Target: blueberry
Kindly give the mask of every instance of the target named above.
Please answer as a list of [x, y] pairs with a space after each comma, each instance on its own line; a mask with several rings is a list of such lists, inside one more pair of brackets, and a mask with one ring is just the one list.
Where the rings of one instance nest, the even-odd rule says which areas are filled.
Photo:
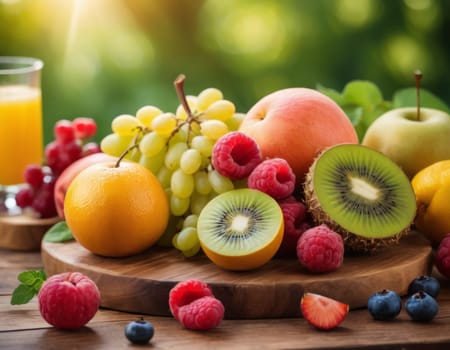
[[440, 285], [439, 281], [435, 278], [431, 276], [420, 276], [416, 278], [410, 283], [410, 284], [408, 288], [408, 295], [411, 295], [417, 292], [422, 291], [426, 292], [428, 294], [434, 298], [436, 298], [440, 290]]
[[408, 298], [405, 305], [405, 308], [408, 314], [412, 319], [414, 321], [420, 321], [424, 322], [431, 321], [435, 317], [438, 312], [439, 307], [437, 301], [431, 296], [425, 292], [419, 291]]
[[400, 312], [402, 307], [402, 302], [400, 297], [395, 291], [389, 290], [382, 290], [371, 295], [368, 300], [368, 309], [370, 313], [375, 320], [380, 320], [382, 321], [391, 320], [397, 316]]
[[142, 318], [128, 323], [125, 329], [125, 335], [129, 341], [135, 344], [144, 344], [148, 343], [154, 334], [154, 329], [151, 323]]

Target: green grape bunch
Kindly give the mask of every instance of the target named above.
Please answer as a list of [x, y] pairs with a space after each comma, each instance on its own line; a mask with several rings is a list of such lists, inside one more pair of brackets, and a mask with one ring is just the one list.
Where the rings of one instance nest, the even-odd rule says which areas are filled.
[[126, 159], [139, 163], [155, 174], [165, 190], [170, 203], [171, 219], [170, 227], [174, 229], [167, 233], [170, 239], [164, 238], [174, 247], [183, 252], [186, 257], [194, 256], [201, 250], [196, 230], [196, 221], [191, 219], [198, 216], [205, 205], [216, 195], [231, 190], [237, 186], [232, 180], [218, 173], [211, 165], [212, 150], [216, 141], [225, 134], [238, 129], [244, 115], [236, 111], [235, 105], [224, 97], [222, 92], [216, 88], [206, 88], [196, 96], [184, 94], [184, 75], [180, 75], [174, 83], [180, 102], [174, 113], [164, 112], [156, 106], [150, 105], [143, 106], [133, 115], [125, 114], [115, 117], [111, 124], [112, 133], [104, 137], [100, 145], [102, 151], [107, 154], [119, 157], [125, 156]]

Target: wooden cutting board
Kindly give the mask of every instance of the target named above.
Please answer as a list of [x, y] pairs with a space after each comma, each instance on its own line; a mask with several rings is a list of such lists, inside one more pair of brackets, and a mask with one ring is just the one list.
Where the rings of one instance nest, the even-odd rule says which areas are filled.
[[295, 259], [274, 259], [264, 266], [256, 270], [247, 272], [232, 272], [223, 270], [210, 262], [206, 256], [202, 255], [187, 259], [174, 249], [154, 247], [142, 254], [126, 258], [105, 258], [94, 255], [74, 241], [63, 243], [53, 243], [43, 242], [41, 249], [43, 264], [48, 275], [70, 271], [78, 271], [87, 275], [97, 283], [101, 293], [101, 307], [142, 314], [170, 316], [168, 301], [169, 290], [178, 282], [188, 279], [198, 279], [208, 283], [216, 297], [221, 300], [225, 307], [225, 317], [229, 319], [238, 319], [296, 317], [301, 315], [299, 307], [300, 299], [304, 292], [315, 292], [348, 303], [351, 309], [366, 307], [368, 297], [373, 293], [385, 289], [392, 289], [405, 296], [410, 281], [419, 275], [430, 274], [432, 265], [432, 249], [427, 240], [417, 233], [413, 233], [401, 241], [399, 245], [387, 248], [371, 256], [345, 256], [343, 264], [338, 271], [324, 274], [314, 274], [306, 272]]
[[49, 228], [62, 219], [57, 217], [42, 219], [35, 218], [25, 215], [18, 215], [16, 216], [0, 216], [0, 248], [4, 248], [12, 250], [23, 251], [38, 251], [41, 246], [41, 241], [44, 235]]

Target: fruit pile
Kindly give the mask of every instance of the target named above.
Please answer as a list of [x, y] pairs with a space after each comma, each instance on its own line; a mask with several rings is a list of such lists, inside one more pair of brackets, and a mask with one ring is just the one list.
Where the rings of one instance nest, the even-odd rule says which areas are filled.
[[[303, 267], [316, 273], [336, 270], [342, 263], [345, 252], [367, 253], [398, 243], [401, 238], [409, 233], [416, 215], [416, 198], [409, 177], [392, 159], [358, 142], [358, 136], [349, 118], [331, 98], [317, 91], [304, 88], [290, 88], [274, 92], [258, 101], [246, 115], [237, 112], [233, 103], [225, 99], [221, 91], [208, 87], [196, 96], [184, 94], [185, 76], [180, 76], [174, 83], [180, 102], [174, 113], [164, 112], [154, 105], [143, 106], [133, 115], [118, 115], [111, 123], [112, 133], [102, 139], [100, 147], [105, 154], [138, 164], [155, 175], [167, 196], [167, 203], [158, 199], [162, 218], [168, 202], [170, 214], [166, 228], [156, 244], [177, 248], [186, 257], [192, 257], [202, 251], [221, 268], [232, 270], [248, 270], [257, 268], [275, 257], [297, 257]], [[119, 253], [113, 244], [104, 244], [102, 249], [93, 249], [89, 242], [85, 242], [79, 242], [94, 253], [106, 256], [122, 256], [139, 252], [150, 247], [140, 243], [133, 249]], [[122, 225], [111, 215], [104, 215], [105, 227], [115, 227], [119, 238]], [[66, 220], [75, 237], [89, 236], [75, 227], [74, 220]], [[71, 208], [83, 202], [75, 192], [68, 201]], [[138, 223], [140, 219], [132, 211], [126, 215], [128, 221]], [[88, 212], [111, 212], [95, 205]], [[327, 260], [317, 261], [317, 256], [332, 257]], [[319, 255], [310, 253], [317, 250], [324, 251]], [[58, 137], [70, 143], [70, 137]], [[105, 199], [111, 190], [105, 189]], [[123, 204], [127, 202], [124, 190]]]
[[[179, 77], [175, 84], [181, 102], [175, 113], [165, 112], [154, 106], [145, 106], [139, 109], [135, 115], [119, 115], [112, 122], [112, 134], [106, 136], [101, 143], [103, 153], [120, 157], [139, 163], [156, 175], [168, 196], [171, 215], [167, 231], [158, 243], [162, 245], [171, 245], [180, 250], [187, 257], [195, 255], [202, 249], [210, 251], [208, 242], [221, 234], [203, 225], [209, 216], [222, 215], [229, 224], [245, 217], [248, 223], [235, 232], [235, 242], [239, 247], [239, 237], [249, 237], [249, 231], [254, 231], [252, 241], [263, 225], [259, 222], [262, 217], [268, 217], [267, 212], [277, 216], [278, 228], [269, 234], [275, 238], [269, 253], [257, 254], [261, 259], [248, 264], [242, 262], [245, 252], [228, 252], [241, 256], [239, 266], [231, 269], [245, 269], [256, 268], [271, 259], [277, 252], [279, 256], [295, 256], [297, 239], [311, 224], [304, 204], [295, 191], [300, 191], [299, 184], [317, 148], [340, 142], [357, 143], [356, 134], [344, 113], [330, 100], [323, 95], [308, 89], [292, 89], [288, 93], [297, 98], [312, 97], [310, 103], [315, 105], [316, 110], [323, 110], [315, 119], [327, 119], [326, 123], [333, 129], [340, 125], [339, 132], [319, 137], [313, 128], [297, 128], [305, 137], [315, 141], [307, 156], [301, 157], [302, 166], [293, 169], [288, 161], [290, 144], [276, 157], [269, 156], [265, 148], [250, 135], [252, 128], [247, 126], [240, 132], [244, 115], [236, 112], [233, 103], [223, 98], [223, 94], [215, 88], [205, 89], [196, 96], [185, 96], [183, 91], [184, 77]], [[250, 208], [235, 208], [239, 188], [255, 189], [273, 198], [276, 202], [277, 210], [262, 208], [267, 199], [260, 199]], [[198, 234], [198, 227], [207, 230], [205, 235]], [[255, 251], [251, 243], [247, 243], [248, 251]], [[264, 239], [259, 239], [262, 246], [266, 246]], [[230, 203], [223, 203], [224, 198], [229, 198]], [[230, 196], [220, 196], [230, 191]], [[220, 203], [213, 211], [214, 203]], [[309, 113], [301, 118], [310, 118]], [[266, 129], [272, 127], [268, 121]], [[220, 251], [212, 254], [224, 255]], [[287, 122], [285, 127], [293, 128]], [[274, 105], [279, 104], [274, 97]], [[215, 197], [219, 197], [217, 201], [212, 201]], [[227, 264], [221, 266], [227, 268]]]
[[54, 134], [55, 140], [46, 145], [45, 152], [44, 166], [32, 164], [28, 165], [24, 172], [24, 179], [27, 186], [23, 188], [17, 193], [16, 198], [17, 205], [23, 209], [30, 208], [41, 218], [49, 218], [57, 215], [57, 208], [55, 200], [55, 185], [58, 178], [67, 167], [76, 161], [81, 158], [101, 151], [97, 143], [88, 141], [96, 134], [96, 122], [92, 118], [79, 117], [72, 121], [66, 120], [60, 120], [54, 124]]
[[[114, 162], [98, 159], [102, 163], [84, 170], [79, 166], [68, 178], [64, 212], [69, 228], [81, 245], [96, 254], [106, 256], [126, 256], [139, 253], [155, 244], [175, 247], [187, 258], [202, 252], [215, 264], [225, 270], [251, 270], [261, 267], [274, 257], [297, 258], [303, 268], [313, 273], [323, 273], [339, 269], [347, 252], [370, 253], [399, 242], [416, 225], [425, 235], [429, 227], [434, 243], [439, 242], [435, 264], [444, 276], [450, 277], [450, 213], [448, 209], [450, 162], [444, 159], [413, 174], [405, 172], [397, 158], [382, 153], [373, 145], [360, 143], [354, 126], [339, 105], [326, 95], [310, 89], [294, 88], [280, 90], [261, 99], [245, 115], [237, 112], [233, 103], [225, 98], [220, 90], [213, 88], [205, 89], [195, 96], [183, 94], [184, 77], [180, 76], [174, 83], [181, 103], [174, 112], [165, 112], [154, 106], [143, 106], [135, 115], [119, 115], [111, 123], [112, 133], [102, 139], [101, 153], [114, 157]], [[99, 151], [97, 145], [81, 147], [81, 143], [96, 132], [92, 121], [84, 120], [62, 121], [55, 126], [55, 141], [46, 147], [47, 168], [29, 167], [25, 175], [29, 188], [18, 195], [17, 200], [24, 206], [32, 205], [44, 217], [51, 214], [34, 203], [44, 186], [54, 186], [55, 179], [73, 162], [88, 153]], [[172, 315], [187, 329], [204, 330], [218, 326], [224, 318], [225, 308], [202, 281], [189, 280], [180, 282], [169, 293], [169, 304]], [[314, 293], [304, 293], [300, 301], [302, 316], [317, 329], [333, 329], [344, 320], [350, 307], [346, 304]], [[405, 309], [413, 320], [426, 321], [433, 319], [438, 311], [436, 298], [439, 287], [431, 277], [420, 277], [410, 283]], [[394, 319], [400, 312], [402, 305], [399, 295], [392, 290], [382, 290], [369, 297], [368, 310], [375, 320]], [[142, 320], [130, 322], [125, 331], [131, 342], [146, 343], [153, 337], [153, 326]], [[45, 310], [46, 302], [54, 297], [45, 284], [41, 290], [43, 316], [56, 326], [68, 320], [51, 321], [52, 310]], [[351, 102], [355, 92], [352, 86], [345, 90], [340, 101]], [[410, 120], [414, 110], [400, 111], [404, 119]], [[440, 113], [438, 119], [449, 121], [450, 115]], [[373, 139], [379, 131], [372, 131], [366, 124], [368, 133]], [[382, 121], [395, 119], [397, 114], [391, 113]], [[90, 225], [95, 219], [97, 230], [91, 230]], [[96, 189], [91, 191], [88, 184], [94, 184]]]

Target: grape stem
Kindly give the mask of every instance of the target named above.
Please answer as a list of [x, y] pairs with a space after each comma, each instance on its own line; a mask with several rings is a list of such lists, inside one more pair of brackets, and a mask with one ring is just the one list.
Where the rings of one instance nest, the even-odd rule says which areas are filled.
[[184, 83], [186, 78], [184, 74], [180, 74], [175, 80], [174, 83], [175, 89], [179, 99], [188, 117], [188, 118], [192, 117], [192, 113], [191, 111], [184, 92]]
[[420, 111], [420, 85], [421, 79], [423, 75], [421, 71], [420, 70], [416, 70], [414, 74], [415, 76], [416, 88], [417, 106], [417, 121], [419, 121], [421, 120]]
[[[174, 86], [180, 101], [187, 115], [186, 120], [178, 124], [169, 137], [167, 142], [180, 130], [183, 125], [188, 124], [189, 127], [187, 131], [187, 142], [189, 145], [189, 136], [191, 129], [191, 125], [195, 122], [199, 124], [201, 123], [197, 116], [193, 114], [191, 110], [187, 101], [186, 96], [184, 92], [184, 83], [186, 78], [184, 74], [180, 74], [174, 81]], [[116, 163], [115, 162], [115, 167], [119, 167], [122, 160], [133, 150], [139, 148], [139, 140], [140, 136], [144, 134], [148, 131], [146, 128], [138, 127], [139, 129], [130, 145], [119, 157]]]
[[190, 140], [190, 133], [192, 128], [191, 126], [194, 122], [200, 125], [200, 121], [197, 116], [193, 114], [188, 104], [184, 90], [184, 83], [186, 78], [184, 74], [181, 74], [175, 79], [174, 83], [175, 89], [182, 106], [185, 111], [187, 116], [186, 120], [177, 125], [178, 126], [174, 129], [169, 137], [169, 140], [180, 130], [183, 125], [188, 124], [187, 137], [187, 143], [189, 146]]

